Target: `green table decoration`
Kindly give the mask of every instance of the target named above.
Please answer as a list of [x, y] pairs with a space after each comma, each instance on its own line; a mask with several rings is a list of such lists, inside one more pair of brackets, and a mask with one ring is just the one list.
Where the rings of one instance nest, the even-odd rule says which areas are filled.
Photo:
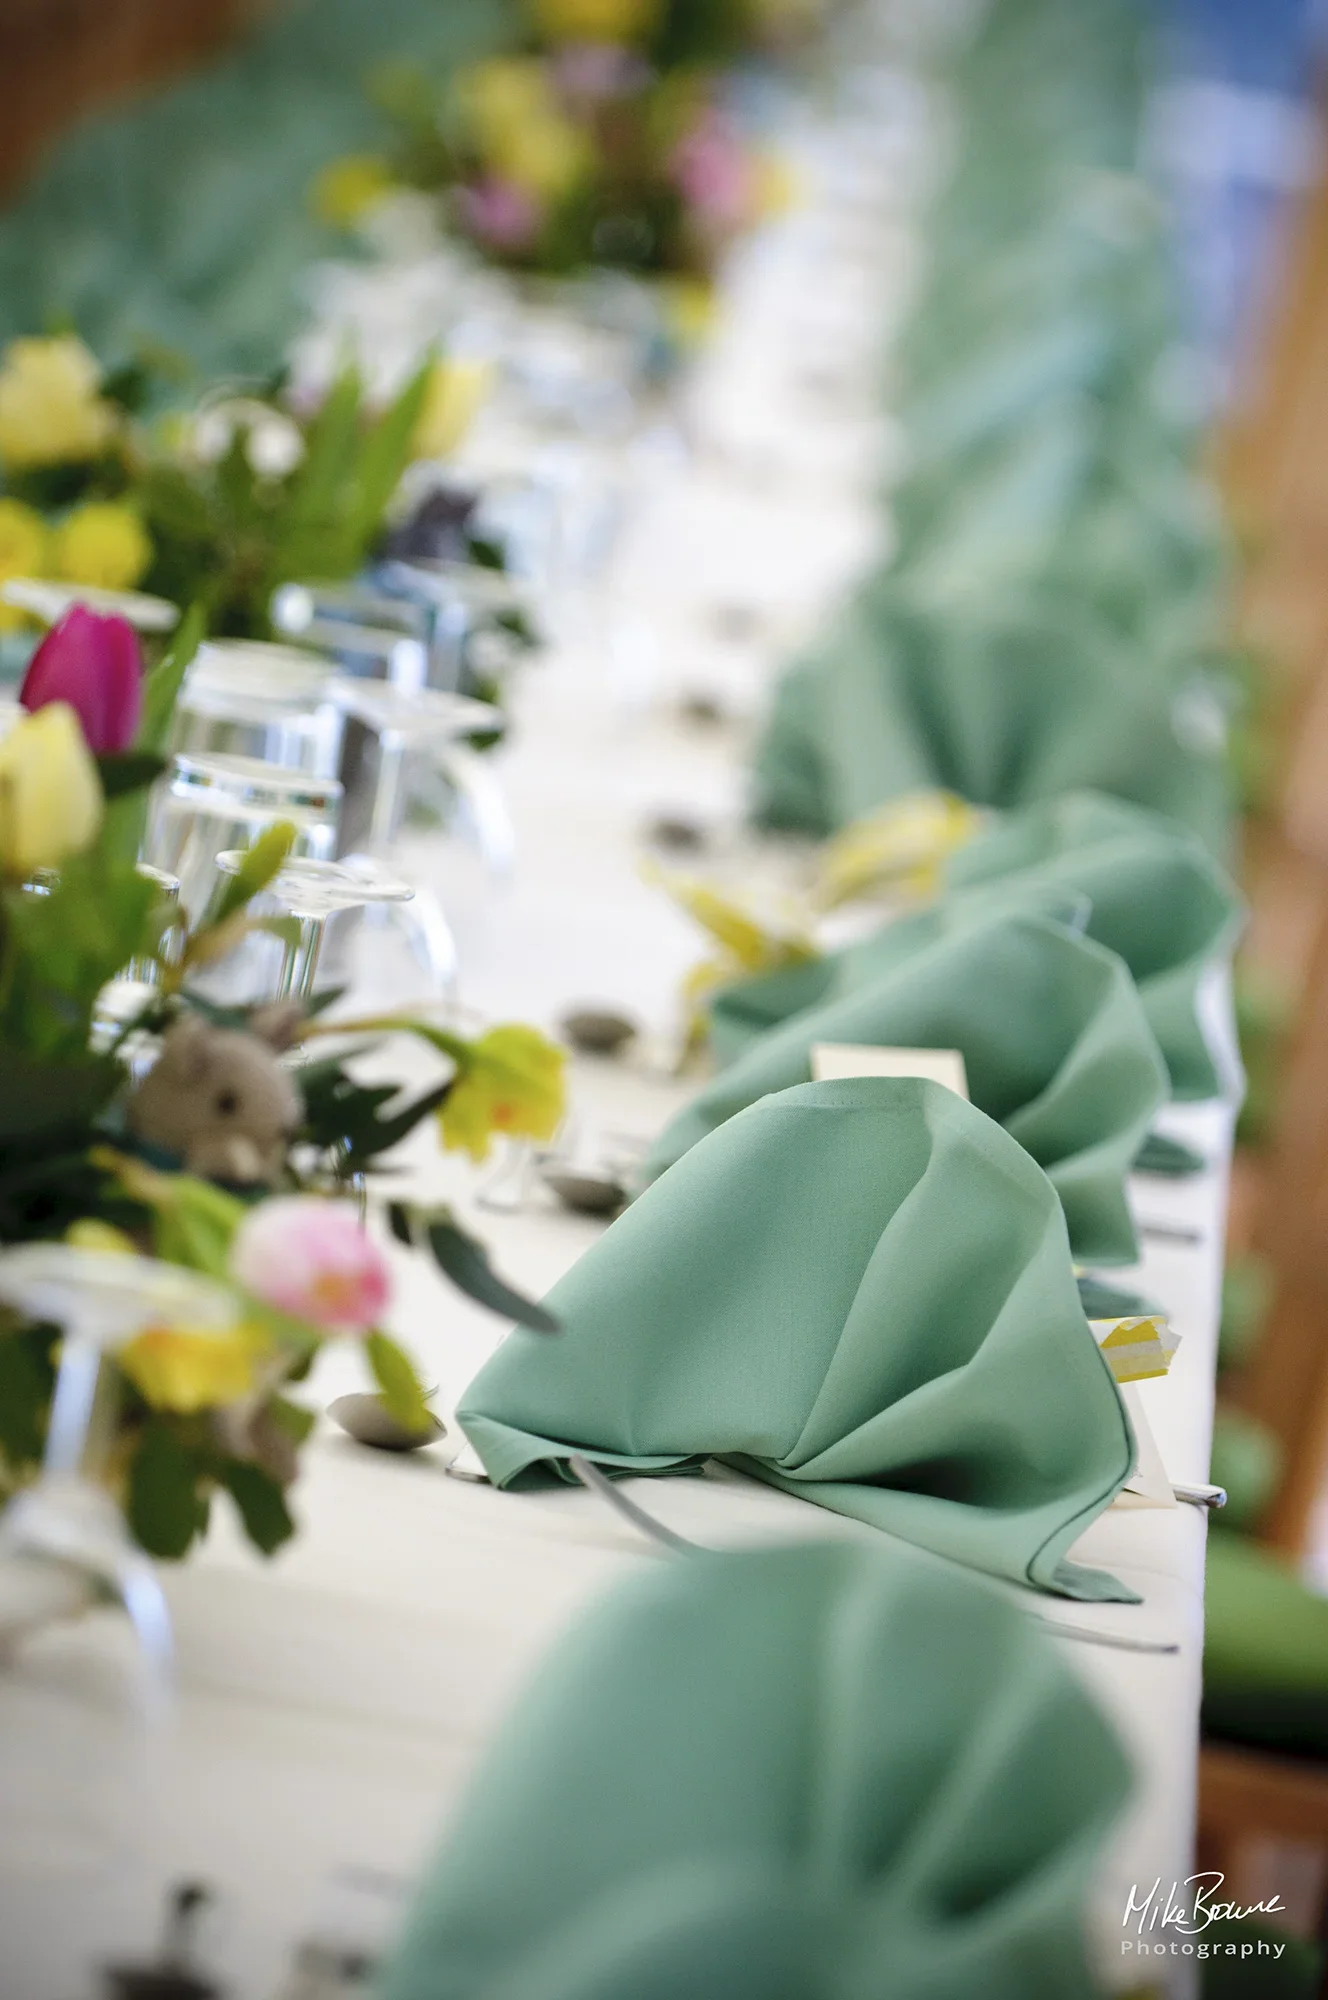
[[611, 1473], [681, 1473], [718, 1457], [780, 1488], [984, 1571], [1073, 1597], [1133, 1601], [1116, 1579], [1065, 1562], [1067, 1548], [1112, 1499], [1132, 1468], [1133, 1441], [1121, 1401], [1081, 1311], [1060, 1204], [1050, 1183], [1021, 1146], [993, 1120], [942, 1086], [914, 1079], [869, 1078], [802, 1085], [752, 1104], [690, 1150], [607, 1230], [548, 1297], [562, 1330], [556, 1342], [514, 1331], [462, 1396], [457, 1416], [494, 1482], [505, 1487], [569, 1473], [566, 1460], [579, 1452]]
[[933, 905], [888, 922], [863, 941], [822, 958], [727, 987], [711, 1003], [711, 1041], [720, 1063], [733, 1063], [761, 1036], [796, 1013], [869, 986], [946, 935], [1005, 915], [1034, 914], [1083, 927], [1088, 937], [1123, 958], [1138, 987], [1143, 1009], [1167, 1065], [1173, 1098], [1198, 1101], [1219, 1094], [1225, 1082], [1197, 1015], [1199, 985], [1207, 967], [1232, 948], [1244, 916], [1239, 892], [1196, 837], [1174, 821], [1091, 791], [1065, 796], [1005, 817], [945, 862], [943, 894]]
[[1114, 1734], [1036, 1624], [977, 1585], [902, 1550], [818, 1544], [696, 1557], [638, 1576], [609, 1594], [547, 1660], [495, 1743], [426, 1881], [378, 1990], [384, 2000], [874, 2000], [1086, 2000], [1098, 1991], [1084, 1952], [1083, 1913], [1102, 1839], [1129, 1792], [1128, 1767]]
[[[1127, 968], [1116, 955], [1047, 919], [1015, 915], [935, 937], [872, 980], [856, 977], [759, 1037], [673, 1120], [648, 1154], [644, 1171], [651, 1180], [727, 1118], [763, 1096], [811, 1079], [811, 1048], [818, 1043], [958, 1049], [964, 1056], [971, 1100], [1013, 1134], [1044, 1170], [1062, 1201], [1074, 1257], [1089, 1262], [1134, 1263], [1139, 1251], [1123, 1183], [1154, 1113], [1168, 1092], [1167, 1073]], [[835, 965], [839, 973], [862, 966], [848, 954]]]
[[1007, 819], [951, 857], [946, 867], [947, 899], [955, 902], [957, 913], [1061, 906], [1074, 895], [1087, 899], [1086, 934], [1120, 955], [1130, 967], [1171, 1076], [1172, 1095], [1181, 1100], [1205, 1099], [1220, 1094], [1224, 1081], [1197, 1016], [1198, 988], [1204, 970], [1233, 946], [1244, 916], [1239, 892], [1197, 839], [1175, 823], [1119, 800], [1084, 793], [1068, 795]]

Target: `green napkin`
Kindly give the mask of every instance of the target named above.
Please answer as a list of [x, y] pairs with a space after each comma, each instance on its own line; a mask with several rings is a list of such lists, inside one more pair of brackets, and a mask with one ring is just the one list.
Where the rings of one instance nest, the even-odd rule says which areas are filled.
[[377, 1991], [381, 2000], [974, 2000], [1087, 2000], [1097, 1989], [1084, 1952], [1084, 1914], [1103, 1837], [1129, 1793], [1129, 1770], [1114, 1733], [1037, 1624], [986, 1590], [902, 1550], [814, 1545], [697, 1556], [636, 1576], [597, 1605], [554, 1651], [499, 1734], [431, 1870]]
[[1122, 1404], [1079, 1305], [1060, 1205], [1046, 1177], [1009, 1133], [945, 1087], [917, 1080], [857, 1079], [805, 1085], [760, 1100], [698, 1143], [607, 1230], [549, 1296], [563, 1331], [555, 1342], [516, 1329], [463, 1395], [457, 1416], [495, 1483], [509, 1487], [538, 1470], [566, 1475], [566, 1460], [577, 1451], [618, 1472], [680, 1473], [718, 1456], [781, 1488], [983, 1570], [1076, 1597], [1130, 1599], [1115, 1579], [1064, 1562], [1065, 1551], [1128, 1477], [1134, 1447]]
[[1134, 1263], [1139, 1251], [1123, 1183], [1154, 1113], [1167, 1094], [1167, 1073], [1127, 968], [1114, 954], [1043, 918], [1016, 915], [937, 937], [875, 978], [834, 991], [763, 1035], [668, 1125], [644, 1163], [651, 1180], [715, 1127], [761, 1097], [811, 1078], [811, 1047], [817, 1043], [956, 1048], [964, 1055], [971, 1100], [1012, 1134], [1042, 1167], [1062, 1201], [1073, 1255], [1084, 1261]]
[[[1220, 850], [1229, 816], [1228, 780], [1216, 746], [1187, 736], [1187, 709], [1171, 677], [1141, 672], [1136, 644], [1113, 635], [1094, 612], [1056, 603], [1046, 592], [1021, 586], [1000, 611], [1001, 571], [1016, 563], [1041, 518], [1058, 518], [1065, 506], [1062, 477], [1050, 439], [1042, 458], [1025, 457], [1017, 491], [1007, 478], [990, 495], [971, 488], [963, 507], [999, 523], [999, 543], [978, 544], [977, 522], [930, 546], [926, 577], [912, 576], [910, 590], [925, 589], [928, 602], [917, 604], [887, 576], [847, 608], [826, 647], [785, 676], [754, 763], [753, 811], [764, 825], [830, 832], [909, 792], [940, 787], [979, 805], [1011, 810], [1082, 787], [1107, 792], [1179, 819]], [[988, 579], [977, 608], [958, 599], [951, 588], [980, 574]]]
[[999, 916], [1026, 913], [1084, 924], [1088, 936], [1124, 960], [1136, 982], [1148, 1021], [1167, 1064], [1173, 1097], [1198, 1100], [1218, 1094], [1224, 1084], [1196, 1014], [1199, 982], [1207, 966], [1231, 947], [1243, 918], [1239, 893], [1197, 838], [1170, 820], [1097, 793], [1072, 794], [1010, 815], [948, 859], [945, 892], [935, 904], [889, 923], [861, 942], [812, 962], [725, 988], [711, 1003], [711, 1038], [718, 1060], [729, 1064], [750, 1049], [755, 1039], [798, 1012], [872, 986], [905, 960], [932, 947], [938, 939]]
[[1200, 978], [1206, 967], [1233, 945], [1243, 917], [1239, 892], [1194, 836], [1157, 815], [1115, 799], [1084, 793], [1066, 796], [1007, 819], [951, 857], [946, 868], [947, 897], [960, 921], [967, 909], [975, 913], [1060, 906], [1073, 894], [1088, 897], [1087, 934], [1124, 958], [1138, 985], [1145, 1009], [1170, 1071], [1173, 1096], [1197, 1100], [1218, 1094], [1223, 1082], [1199, 1023], [1196, 1004]]

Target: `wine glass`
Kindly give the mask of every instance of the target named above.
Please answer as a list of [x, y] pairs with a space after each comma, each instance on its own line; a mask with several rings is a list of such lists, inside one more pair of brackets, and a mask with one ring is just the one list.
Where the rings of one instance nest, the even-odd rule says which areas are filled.
[[119, 591], [70, 582], [24, 577], [9, 577], [0, 587], [0, 599], [52, 626], [77, 604], [100, 614], [119, 616], [144, 633], [160, 634], [170, 631], [179, 623], [180, 609], [168, 600], [132, 591]]
[[[173, 1651], [168, 1609], [150, 1560], [134, 1545], [119, 1509], [95, 1476], [107, 1453], [114, 1416], [114, 1383], [103, 1366], [104, 1353], [152, 1327], [178, 1326], [204, 1336], [228, 1331], [239, 1318], [239, 1303], [227, 1289], [185, 1268], [137, 1255], [101, 1252], [61, 1243], [26, 1243], [0, 1251], [0, 1298], [33, 1322], [58, 1324], [63, 1334], [40, 1474], [34, 1484], [16, 1495], [0, 1520], [0, 1630], [11, 1636], [45, 1620], [58, 1605], [51, 1572], [67, 1568], [112, 1589], [125, 1605], [155, 1685], [164, 1685]], [[71, 1608], [79, 1599], [71, 1593], [61, 1608]]]
[[342, 727], [340, 713], [327, 701], [327, 687], [334, 671], [331, 662], [297, 648], [260, 641], [220, 641], [205, 642], [188, 672], [176, 711], [172, 748], [177, 751], [243, 756], [327, 778], [339, 775]]
[[[287, 944], [274, 998], [294, 996], [306, 1001], [312, 998], [328, 921], [337, 913], [354, 908], [408, 904], [417, 892], [408, 884], [389, 875], [366, 857], [350, 864], [304, 857], [291, 857], [264, 891], [299, 922], [299, 939]], [[216, 863], [224, 874], [237, 875], [246, 857], [242, 849], [220, 854]]]
[[241, 755], [176, 752], [171, 771], [158, 787], [145, 844], [145, 859], [179, 879], [181, 905], [194, 922], [206, 908], [215, 887], [217, 856], [234, 848], [249, 846], [260, 833], [280, 821], [295, 827], [294, 853], [330, 860], [335, 849], [343, 790], [339, 780]]

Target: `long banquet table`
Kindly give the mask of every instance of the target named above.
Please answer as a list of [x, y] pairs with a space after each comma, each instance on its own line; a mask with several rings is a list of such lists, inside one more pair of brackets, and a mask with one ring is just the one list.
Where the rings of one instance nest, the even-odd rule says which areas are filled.
[[[0, 1672], [0, 1946], [6, 1991], [27, 2000], [73, 2000], [93, 1991], [93, 1963], [142, 1952], [156, 1933], [165, 1885], [184, 1876], [210, 1883], [219, 1898], [208, 1947], [229, 1994], [251, 2000], [275, 1997], [299, 1939], [372, 1930], [392, 1900], [383, 1890], [416, 1874], [514, 1692], [586, 1602], [637, 1566], [669, 1559], [579, 1488], [512, 1496], [447, 1475], [452, 1440], [407, 1460], [371, 1454], [324, 1425], [312, 1443], [296, 1497], [301, 1534], [269, 1564], [250, 1553], [219, 1509], [205, 1550], [166, 1578], [179, 1650], [179, 1695], [167, 1718], [141, 1712], [126, 1624], [109, 1608], [37, 1635]], [[713, 842], [697, 873], [786, 879], [789, 856], [754, 842], [741, 821], [743, 737], [772, 669], [864, 563], [881, 531], [873, 485], [886, 441], [868, 413], [872, 368], [862, 327], [881, 306], [846, 287], [791, 305], [815, 213], [752, 254], [730, 287], [727, 322], [691, 399], [692, 454], [661, 457], [604, 589], [525, 673], [515, 696], [516, 730], [499, 764], [516, 823], [518, 866], [498, 885], [463, 846], [420, 837], [409, 858], [437, 881], [459, 937], [463, 1003], [487, 1019], [533, 1018], [551, 1026], [573, 1001], [613, 1002], [662, 1034], [699, 938], [640, 872], [643, 827], [657, 814], [684, 812], [707, 823]], [[1132, 1651], [1067, 1636], [1061, 1646], [1119, 1724], [1138, 1770], [1137, 1797], [1103, 1865], [1094, 1914], [1106, 1976], [1120, 1986], [1166, 1977], [1185, 1992], [1185, 1961], [1142, 1961], [1121, 1947], [1127, 1890], [1185, 1877], [1192, 1848], [1205, 1522], [1199, 1509], [1114, 1507], [1073, 1552], [1134, 1585], [1142, 1605], [1073, 1605], [1014, 1591], [1032, 1617], [1177, 1651]], [[1184, 1341], [1169, 1377], [1140, 1390], [1169, 1474], [1191, 1483], [1207, 1477], [1230, 1110], [1218, 1103], [1170, 1112], [1164, 1126], [1200, 1146], [1211, 1165], [1190, 1181], [1137, 1180], [1134, 1204], [1149, 1230], [1142, 1268], [1119, 1276], [1164, 1304]], [[630, 1487], [665, 1522], [701, 1544], [876, 1532], [728, 1472]], [[538, 1294], [575, 1260], [604, 1226], [540, 1201], [516, 1214], [476, 1208], [477, 1176], [416, 1136], [407, 1159], [418, 1188], [454, 1198], [511, 1278]], [[505, 1329], [399, 1252], [394, 1322], [447, 1409]], [[580, 1141], [645, 1139], [693, 1087], [648, 1064], [575, 1062], [572, 1103]], [[359, 1357], [343, 1348], [327, 1353], [310, 1386], [319, 1405], [363, 1383]], [[704, 727], [683, 717], [679, 696], [717, 694], [730, 718]], [[384, 1072], [405, 1073], [423, 1060], [394, 1043]]]

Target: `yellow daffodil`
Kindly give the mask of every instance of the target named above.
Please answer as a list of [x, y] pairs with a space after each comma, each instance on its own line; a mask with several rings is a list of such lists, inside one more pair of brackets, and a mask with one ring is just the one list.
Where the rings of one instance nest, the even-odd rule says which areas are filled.
[[945, 860], [975, 836], [983, 824], [983, 814], [960, 797], [942, 790], [909, 793], [850, 825], [824, 848], [820, 868], [819, 899], [825, 907], [833, 907], [863, 895], [890, 889], [905, 895], [925, 896], [935, 892]]
[[645, 879], [663, 888], [712, 938], [720, 949], [695, 965], [683, 981], [682, 996], [686, 1012], [685, 1057], [703, 1045], [708, 1029], [705, 1009], [716, 992], [742, 978], [768, 973], [814, 960], [820, 955], [814, 939], [795, 920], [779, 927], [770, 925], [700, 881], [671, 875], [653, 865], [643, 870]]
[[117, 1363], [145, 1400], [153, 1407], [183, 1415], [234, 1405], [249, 1395], [257, 1384], [260, 1365], [271, 1351], [263, 1329], [243, 1323], [223, 1333], [194, 1331], [186, 1328], [152, 1328], [135, 1337], [117, 1352]]
[[[47, 526], [40, 514], [21, 502], [8, 498], [0, 498], [0, 584], [12, 577], [42, 576], [46, 573], [50, 546]], [[16, 628], [25, 622], [23, 612], [0, 601], [0, 632]]]
[[88, 848], [100, 829], [104, 803], [98, 773], [76, 713], [66, 702], [52, 702], [18, 722], [0, 742], [0, 872], [20, 879]]
[[472, 360], [439, 360], [430, 373], [424, 400], [412, 439], [411, 451], [414, 458], [440, 458], [448, 456], [460, 443], [491, 386], [494, 371], [488, 362]]
[[641, 40], [653, 30], [661, 14], [661, 0], [529, 0], [531, 19], [541, 37], [554, 42], [626, 43]]
[[470, 1044], [467, 1052], [458, 1058], [458, 1076], [439, 1114], [443, 1144], [449, 1148], [467, 1151], [476, 1162], [487, 1158], [494, 1136], [548, 1141], [556, 1132], [565, 1112], [564, 1052], [536, 1030], [520, 1023], [495, 1027]]
[[348, 155], [333, 161], [318, 174], [311, 189], [311, 204], [317, 218], [335, 227], [350, 228], [396, 185], [390, 166], [382, 156], [364, 153]]
[[115, 410], [99, 396], [101, 373], [96, 359], [76, 336], [17, 339], [6, 348], [0, 374], [0, 458], [11, 470], [96, 458], [113, 436], [117, 420]]
[[136, 511], [122, 503], [90, 501], [72, 510], [53, 534], [52, 561], [58, 575], [72, 582], [112, 590], [128, 590], [140, 581], [152, 560], [152, 544]]

